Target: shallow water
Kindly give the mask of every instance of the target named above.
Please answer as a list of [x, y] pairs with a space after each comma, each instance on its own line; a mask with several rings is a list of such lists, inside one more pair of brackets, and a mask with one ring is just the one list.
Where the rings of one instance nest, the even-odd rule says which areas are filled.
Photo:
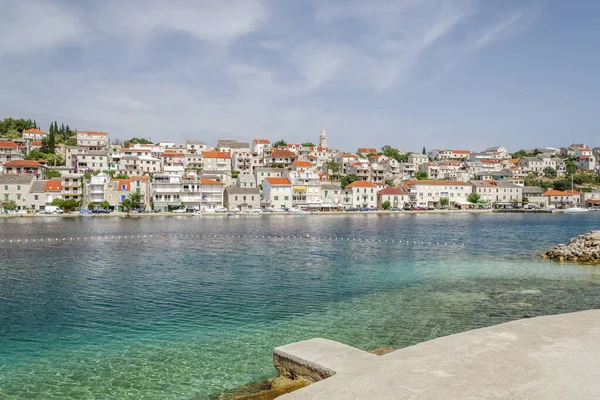
[[[275, 375], [270, 354], [275, 346], [314, 337], [328, 337], [366, 350], [384, 346], [403, 347], [440, 336], [521, 318], [600, 307], [600, 267], [556, 264], [539, 259], [539, 253], [578, 234], [600, 227], [600, 212], [586, 215], [470, 214], [440, 215], [267, 216], [260, 218], [201, 218], [179, 217], [144, 218], [14, 219], [0, 221], [0, 240], [21, 239], [20, 243], [3, 243], [0, 252], [0, 398], [120, 398], [193, 399]], [[136, 234], [159, 235], [152, 238], [32, 243], [31, 239]], [[172, 237], [179, 234], [261, 236], [257, 238]], [[262, 240], [262, 236], [304, 236], [309, 232], [311, 239], [275, 238]]]

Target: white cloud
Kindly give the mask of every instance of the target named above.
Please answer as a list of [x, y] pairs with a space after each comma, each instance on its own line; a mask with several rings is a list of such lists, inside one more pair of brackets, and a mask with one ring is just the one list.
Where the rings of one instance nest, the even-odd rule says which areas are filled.
[[50, 49], [58, 45], [69, 43], [82, 43], [85, 38], [85, 31], [77, 15], [66, 7], [51, 2], [31, 0], [6, 0], [0, 7], [0, 57], [4, 55], [22, 54]]
[[[275, 8], [288, 6], [287, 2], [264, 2], [259, 0], [153, 1], [133, 1], [71, 2], [72, 9], [61, 2], [22, 0], [0, 4], [0, 54], [31, 55], [22, 65], [0, 59], [0, 88], [10, 93], [10, 100], [0, 98], [0, 108], [50, 119], [58, 118], [80, 129], [104, 129], [119, 137], [139, 136], [157, 139], [196, 138], [212, 143], [220, 137], [249, 138], [257, 135], [294, 140], [306, 137], [315, 141], [322, 125], [342, 144], [367, 140], [369, 145], [396, 127], [418, 130], [417, 123], [410, 124], [397, 115], [394, 108], [373, 110], [368, 100], [407, 90], [439, 71], [512, 34], [527, 18], [517, 12], [484, 27], [471, 17], [476, 13], [470, 1], [407, 0], [403, 1], [315, 1], [311, 14], [294, 14], [291, 20], [279, 19]], [[80, 53], [79, 65], [64, 69], [45, 63], [41, 50], [54, 50], [65, 44], [76, 44]], [[338, 94], [348, 90], [358, 95], [348, 100]], [[428, 133], [436, 129], [421, 126], [421, 132]], [[440, 60], [431, 54], [443, 55]]]
[[226, 44], [255, 30], [267, 19], [268, 15], [265, 5], [259, 0], [246, 0], [242, 1], [226, 0], [206, 0], [200, 1], [188, 0], [166, 1], [151, 0], [137, 1], [120, 1], [112, 3], [107, 17], [117, 22], [120, 29], [127, 30], [139, 35], [158, 34], [157, 30], [166, 29], [188, 33], [202, 40], [213, 43], [221, 43]]

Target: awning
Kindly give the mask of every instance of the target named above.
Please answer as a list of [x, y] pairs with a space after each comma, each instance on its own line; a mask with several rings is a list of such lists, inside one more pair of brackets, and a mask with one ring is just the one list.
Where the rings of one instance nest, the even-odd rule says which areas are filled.
[[474, 205], [474, 204], [466, 200], [460, 199], [456, 200], [453, 201], [453, 202], [460, 205]]
[[295, 191], [306, 191], [306, 187], [304, 186], [294, 186], [293, 189]]

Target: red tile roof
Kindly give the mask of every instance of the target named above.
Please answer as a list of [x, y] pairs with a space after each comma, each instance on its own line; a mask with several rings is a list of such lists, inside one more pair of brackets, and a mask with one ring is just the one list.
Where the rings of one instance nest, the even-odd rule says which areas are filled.
[[46, 182], [44, 189], [45, 192], [60, 192], [62, 191], [62, 187], [61, 180], [59, 179], [51, 179]]
[[[129, 191], [130, 189], [130, 183], [131, 183], [130, 179], [118, 179], [115, 178], [111, 179], [111, 182], [117, 184], [117, 190], [122, 190]], [[123, 184], [124, 185], [126, 186], [125, 189], [122, 189]]]
[[147, 182], [149, 181], [149, 177], [147, 176], [134, 176], [129, 179], [132, 181], [138, 181]]
[[0, 148], [18, 148], [18, 146], [16, 143], [9, 141], [0, 141]]
[[254, 143], [261, 144], [270, 144], [270, 141], [266, 139], [254, 139]]
[[14, 160], [8, 162], [3, 165], [6, 167], [43, 167], [43, 165], [36, 161], [32, 160]]
[[212, 151], [206, 151], [204, 152], [203, 153], [203, 157], [206, 158], [222, 159], [226, 158], [227, 159], [231, 158], [231, 154], [230, 152]]
[[35, 128], [31, 128], [23, 131], [23, 133], [32, 133], [43, 134], [47, 134], [47, 133], [39, 129]]
[[373, 183], [365, 181], [356, 181], [345, 187], [348, 188], [362, 187], [365, 188], [376, 188], [376, 184], [375, 186]]
[[359, 153], [364, 154], [376, 153], [378, 152], [376, 148], [359, 148], [358, 151]]
[[204, 185], [223, 185], [223, 183], [212, 179], [206, 178], [200, 178], [200, 183]]
[[312, 163], [308, 161], [307, 161], [298, 160], [294, 162], [294, 165], [297, 167], [312, 167]]
[[267, 177], [269, 178], [265, 178], [269, 183], [271, 185], [290, 185], [291, 183], [289, 179], [284, 177]]
[[387, 195], [409, 195], [409, 193], [401, 186], [397, 186], [395, 187], [391, 187], [385, 188], [379, 191], [378, 194]]
[[40, 141], [32, 141], [31, 144], [33, 146], [42, 146], [42, 142]]
[[342, 156], [340, 157], [349, 158], [357, 158], [357, 155], [353, 154], [345, 153], [340, 155]]
[[298, 156], [297, 154], [291, 151], [287, 150], [274, 150], [269, 156], [269, 157], [274, 158], [297, 158]]
[[468, 150], [451, 150], [453, 153], [458, 154], [470, 154], [470, 151]]

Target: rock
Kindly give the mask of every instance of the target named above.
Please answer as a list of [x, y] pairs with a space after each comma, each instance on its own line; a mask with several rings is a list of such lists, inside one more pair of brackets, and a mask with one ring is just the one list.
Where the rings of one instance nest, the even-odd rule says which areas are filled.
[[541, 255], [542, 258], [552, 259], [558, 261], [564, 261], [600, 264], [600, 231], [596, 230], [576, 237], [571, 239], [568, 244], [559, 244], [553, 249]]

